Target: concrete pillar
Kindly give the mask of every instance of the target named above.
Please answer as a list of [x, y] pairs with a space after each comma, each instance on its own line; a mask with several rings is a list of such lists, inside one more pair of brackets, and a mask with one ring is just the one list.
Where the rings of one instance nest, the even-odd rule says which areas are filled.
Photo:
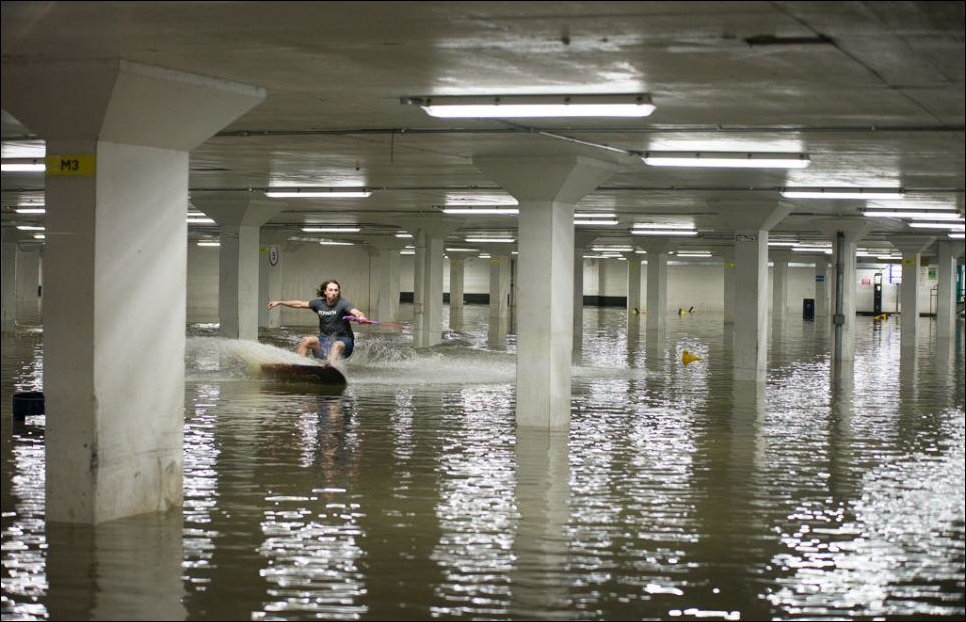
[[772, 251], [770, 254], [773, 264], [772, 293], [772, 315], [773, 321], [781, 322], [787, 317], [789, 282], [789, 253], [781, 251]]
[[721, 249], [721, 253], [723, 260], [723, 292], [724, 324], [733, 328], [735, 313], [735, 285], [736, 281], [735, 258], [735, 251], [733, 246]]
[[395, 321], [398, 314], [400, 282], [400, 251], [405, 244], [400, 240], [375, 239], [368, 242], [367, 251], [369, 258], [369, 297], [370, 305], [366, 312], [368, 317], [376, 320], [387, 321]]
[[921, 266], [921, 253], [927, 249], [935, 240], [935, 236], [907, 235], [897, 235], [889, 237], [890, 242], [902, 253], [902, 282], [900, 288], [900, 339], [902, 348], [915, 348], [918, 342], [918, 321], [920, 313], [919, 297], [922, 284]]
[[459, 256], [450, 257], [450, 262], [449, 266], [450, 272], [449, 286], [450, 290], [450, 330], [456, 330], [462, 328], [464, 315], [464, 294], [465, 272], [465, 261], [463, 257]]
[[509, 304], [511, 273], [511, 265], [510, 254], [504, 255], [493, 255], [489, 261], [490, 273], [489, 296], [489, 317], [492, 319], [509, 320]]
[[18, 247], [18, 241], [23, 237], [18, 230], [5, 226], [2, 230], [2, 260], [0, 264], [2, 271], [2, 315], [2, 331], [12, 331], [16, 328], [17, 261], [19, 252]]
[[627, 263], [627, 300], [626, 309], [628, 313], [628, 320], [633, 322], [636, 326], [639, 322], [639, 317], [635, 311], [639, 311], [641, 307], [641, 266], [642, 256], [634, 252], [624, 253]]
[[646, 286], [647, 290], [646, 305], [647, 315], [646, 326], [647, 332], [656, 331], [663, 332], [666, 327], [667, 303], [667, 264], [669, 253], [672, 249], [672, 240], [665, 238], [653, 238], [645, 240], [641, 243], [647, 254], [647, 273]]
[[519, 297], [519, 266], [518, 255], [511, 254], [511, 293], [510, 302], [511, 330], [515, 330], [515, 326], [516, 322]]
[[46, 409], [46, 517], [48, 522], [97, 523], [135, 514], [176, 509], [181, 505], [182, 428], [184, 416], [184, 349], [185, 343], [188, 152], [265, 98], [265, 91], [254, 87], [118, 60], [3, 64], [1, 106], [47, 142], [44, 338], [45, 342], [44, 381]]
[[219, 273], [219, 305], [220, 335], [234, 339], [257, 340], [259, 308], [267, 303], [259, 299], [259, 267], [260, 227], [284, 209], [286, 203], [275, 200], [227, 197], [215, 199], [205, 197], [194, 199], [194, 204], [221, 226]]
[[584, 248], [580, 247], [575, 247], [574, 258], [574, 281], [573, 304], [574, 308], [573, 323], [573, 351], [576, 352], [582, 348], [583, 328], [583, 308], [584, 286], [583, 270], [584, 264], [583, 256]]
[[956, 300], [956, 269], [957, 257], [963, 253], [963, 243], [955, 243], [951, 241], [940, 241], [938, 245], [938, 269], [937, 328], [937, 339], [950, 339], [955, 336]]
[[581, 349], [582, 345], [583, 331], [584, 281], [584, 262], [583, 255], [591, 246], [598, 235], [591, 233], [575, 231], [574, 238], [574, 290], [573, 303], [574, 307], [573, 326], [573, 351], [575, 352]]
[[[854, 357], [854, 341], [856, 274], [856, 251], [857, 243], [868, 231], [871, 225], [865, 218], [834, 218], [814, 221], [814, 225], [828, 236], [832, 243], [834, 274], [830, 284], [830, 309], [833, 328], [832, 339], [832, 358], [838, 369], [844, 372], [850, 370], [850, 364]], [[839, 255], [838, 242], [840, 232], [842, 235], [844, 252]], [[837, 274], [842, 271], [842, 286], [839, 287]], [[836, 318], [840, 306], [842, 315]]]
[[457, 227], [456, 223], [446, 223], [436, 219], [419, 221], [406, 224], [407, 230], [414, 232], [416, 250], [414, 258], [414, 348], [428, 348], [439, 344], [442, 339], [442, 311], [444, 240], [447, 234]]
[[792, 206], [744, 206], [728, 216], [735, 229], [735, 260], [736, 268], [734, 327], [734, 374], [737, 379], [763, 380], [767, 365], [767, 313], [768, 307], [767, 290], [768, 232], [791, 212]]
[[821, 322], [828, 323], [830, 315], [830, 301], [829, 288], [830, 284], [829, 263], [828, 259], [824, 256], [815, 257], [815, 314], [816, 322]]
[[35, 322], [40, 321], [40, 298], [37, 294], [37, 287], [40, 283], [40, 250], [42, 246], [36, 243], [28, 243], [20, 242], [17, 259], [17, 295], [18, 317], [22, 316], [24, 320]]
[[514, 156], [501, 157], [475, 157], [474, 164], [516, 198], [520, 205], [519, 229], [520, 287], [520, 306], [518, 328], [517, 385], [517, 426], [559, 429], [569, 428], [573, 339], [574, 235], [573, 215], [575, 204], [617, 170], [611, 163], [575, 155], [551, 156]]

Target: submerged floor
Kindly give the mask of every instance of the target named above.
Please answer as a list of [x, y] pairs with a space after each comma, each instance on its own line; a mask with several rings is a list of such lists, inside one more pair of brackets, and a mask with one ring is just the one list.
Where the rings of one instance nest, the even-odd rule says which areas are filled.
[[[283, 358], [300, 336], [294, 329], [263, 333], [260, 345], [218, 339], [210, 326], [188, 329], [183, 514], [124, 519], [93, 528], [44, 524], [43, 416], [12, 423], [11, 393], [42, 388], [42, 333], [28, 328], [2, 338], [2, 611], [4, 619], [288, 619], [331, 618], [756, 619], [777, 618], [964, 617], [965, 507], [963, 322], [954, 343], [937, 343], [930, 320], [923, 318], [918, 353], [901, 352], [898, 322], [857, 318], [855, 368], [831, 383], [827, 331], [794, 318], [772, 327], [767, 385], [734, 382], [722, 317], [695, 314], [673, 317], [660, 344], [629, 328], [623, 310], [585, 308], [584, 348], [575, 367], [570, 432], [559, 436], [516, 431], [514, 421], [514, 337], [487, 326], [486, 307], [466, 307], [466, 327], [429, 352], [413, 352], [408, 335], [364, 333], [346, 371], [350, 384], [341, 396], [267, 382], [252, 371], [261, 362]], [[685, 368], [679, 360], [683, 349], [703, 357]]]

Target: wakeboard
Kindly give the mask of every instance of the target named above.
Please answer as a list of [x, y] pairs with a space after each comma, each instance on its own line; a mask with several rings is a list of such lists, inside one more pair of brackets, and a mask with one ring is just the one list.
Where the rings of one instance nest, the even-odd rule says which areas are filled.
[[347, 385], [347, 379], [336, 367], [329, 365], [311, 365], [280, 363], [260, 365], [262, 374], [279, 381], [304, 383], [309, 382], [321, 384], [343, 386]]

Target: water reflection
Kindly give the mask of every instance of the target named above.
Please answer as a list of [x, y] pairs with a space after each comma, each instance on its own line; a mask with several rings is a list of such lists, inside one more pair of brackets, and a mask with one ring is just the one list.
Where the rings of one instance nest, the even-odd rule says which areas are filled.
[[184, 594], [181, 567], [181, 547], [183, 520], [179, 513], [145, 515], [117, 520], [95, 526], [51, 523], [47, 525], [47, 551], [46, 568], [49, 585], [46, 598], [51, 619], [183, 620], [188, 616], [182, 601]]
[[568, 583], [568, 541], [565, 533], [570, 520], [570, 473], [566, 433], [523, 428], [518, 431], [515, 452], [517, 469], [514, 496], [519, 516], [513, 546], [515, 561], [510, 577], [512, 586], [511, 595], [510, 617], [517, 619], [527, 617], [535, 611], [541, 612], [541, 617], [552, 619], [566, 619], [574, 617]]

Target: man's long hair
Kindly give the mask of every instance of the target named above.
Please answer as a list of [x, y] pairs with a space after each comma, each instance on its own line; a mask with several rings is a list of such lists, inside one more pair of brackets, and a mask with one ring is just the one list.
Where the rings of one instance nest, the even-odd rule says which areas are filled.
[[337, 280], [331, 279], [322, 283], [317, 291], [317, 296], [320, 298], [325, 298], [325, 290], [329, 284], [336, 284], [339, 288], [339, 299], [341, 296], [341, 284]]

